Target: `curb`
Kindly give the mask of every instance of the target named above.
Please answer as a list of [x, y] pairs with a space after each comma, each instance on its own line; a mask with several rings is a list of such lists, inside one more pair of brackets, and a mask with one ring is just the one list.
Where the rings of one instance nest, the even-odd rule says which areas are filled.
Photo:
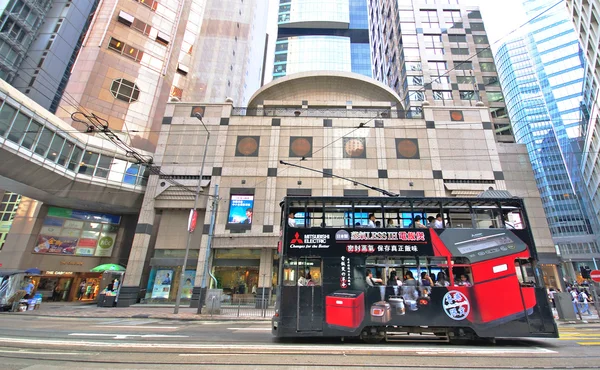
[[31, 317], [63, 318], [102, 319], [150, 319], [172, 320], [183, 321], [221, 321], [225, 322], [230, 321], [266, 322], [271, 323], [271, 318], [260, 318], [238, 317], [221, 317], [213, 316], [213, 317], [202, 315], [193, 318], [187, 317], [163, 317], [150, 314], [136, 314], [120, 316], [108, 315], [89, 316], [71, 315], [59, 315], [19, 313], [17, 312], [3, 312], [0, 316], [3, 314], [10, 315], [17, 315]]

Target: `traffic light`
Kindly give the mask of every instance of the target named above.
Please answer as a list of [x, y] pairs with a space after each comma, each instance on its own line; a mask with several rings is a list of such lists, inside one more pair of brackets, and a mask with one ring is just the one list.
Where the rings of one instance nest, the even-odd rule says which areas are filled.
[[590, 277], [591, 269], [587, 266], [580, 266], [580, 272], [582, 276], [582, 278], [587, 279], [591, 278]]

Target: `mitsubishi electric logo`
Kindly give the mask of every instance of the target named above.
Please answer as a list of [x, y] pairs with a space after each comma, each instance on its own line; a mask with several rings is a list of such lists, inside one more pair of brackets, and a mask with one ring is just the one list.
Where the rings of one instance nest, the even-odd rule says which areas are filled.
[[296, 232], [294, 237], [291, 241], [291, 244], [303, 244], [303, 240], [300, 237], [299, 233], [297, 232]]

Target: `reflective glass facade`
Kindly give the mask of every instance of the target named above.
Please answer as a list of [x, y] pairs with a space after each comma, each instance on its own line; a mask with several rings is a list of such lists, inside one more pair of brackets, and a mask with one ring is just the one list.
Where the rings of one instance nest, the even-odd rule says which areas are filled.
[[[557, 8], [530, 22], [527, 33], [504, 43], [496, 53], [496, 63], [516, 141], [526, 144], [554, 242], [559, 248], [563, 258], [585, 258], [582, 254], [598, 253], [594, 232], [596, 220], [588, 218], [586, 207], [590, 205], [586, 194], [579, 186], [580, 152], [576, 149], [581, 141], [581, 107], [584, 69], [576, 34], [563, 8]], [[550, 1], [523, 1], [524, 8], [532, 17], [552, 5]]]
[[276, 44], [273, 72], [273, 79], [294, 73], [320, 70], [343, 71], [358, 73], [372, 77], [368, 29], [367, 5], [365, 0], [342, 0], [326, 1], [304, 0], [280, 0], [278, 18], [278, 38]]

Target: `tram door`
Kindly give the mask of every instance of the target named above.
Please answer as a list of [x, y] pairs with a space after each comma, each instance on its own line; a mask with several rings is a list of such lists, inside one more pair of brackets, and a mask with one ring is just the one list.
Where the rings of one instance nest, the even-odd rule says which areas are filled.
[[[515, 262], [515, 268], [519, 281], [521, 298], [524, 308], [525, 316], [531, 333], [552, 331], [554, 327], [552, 320], [548, 320], [542, 315], [532, 315], [535, 306], [548, 305], [547, 298], [545, 294], [545, 290], [535, 289], [539, 285], [539, 281], [535, 273], [532, 261], [528, 259], [517, 259]], [[542, 291], [543, 295], [539, 296], [538, 291]]]
[[322, 280], [322, 262], [321, 258], [307, 257], [298, 258], [297, 306], [297, 331], [321, 331], [324, 319]]

